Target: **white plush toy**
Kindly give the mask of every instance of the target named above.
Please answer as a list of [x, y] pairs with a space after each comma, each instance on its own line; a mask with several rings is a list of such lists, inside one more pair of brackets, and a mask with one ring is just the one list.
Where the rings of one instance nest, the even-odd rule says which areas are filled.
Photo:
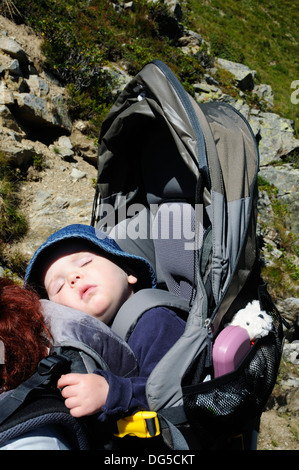
[[234, 316], [230, 325], [243, 327], [248, 333], [251, 340], [257, 339], [267, 335], [272, 327], [272, 319], [270, 315], [260, 309], [259, 301], [255, 300], [250, 303], [243, 309], [239, 310]]

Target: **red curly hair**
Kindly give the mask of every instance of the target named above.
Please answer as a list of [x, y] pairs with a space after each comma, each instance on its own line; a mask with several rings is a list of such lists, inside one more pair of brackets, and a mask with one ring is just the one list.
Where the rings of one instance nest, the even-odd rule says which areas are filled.
[[4, 349], [4, 361], [0, 360], [0, 393], [14, 388], [33, 374], [36, 370], [38, 362], [47, 355], [50, 344], [50, 335], [42, 316], [39, 298], [33, 291], [19, 286], [7, 279], [0, 278], [0, 338], [2, 350]]

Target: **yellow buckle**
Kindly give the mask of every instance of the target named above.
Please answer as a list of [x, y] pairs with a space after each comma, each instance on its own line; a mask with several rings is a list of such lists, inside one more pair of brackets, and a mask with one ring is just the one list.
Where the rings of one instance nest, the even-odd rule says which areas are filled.
[[142, 438], [149, 438], [154, 437], [160, 434], [160, 428], [158, 418], [156, 412], [150, 411], [140, 411], [131, 416], [123, 418], [117, 421], [118, 433], [115, 433], [114, 435], [121, 438], [127, 435], [135, 436]]

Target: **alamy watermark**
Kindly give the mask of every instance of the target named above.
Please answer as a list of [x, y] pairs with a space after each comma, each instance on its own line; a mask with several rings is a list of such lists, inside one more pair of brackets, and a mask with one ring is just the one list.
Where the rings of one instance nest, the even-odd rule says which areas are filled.
[[201, 235], [203, 223], [203, 204], [196, 204], [194, 207], [189, 204], [174, 202], [165, 203], [160, 206], [157, 204], [152, 204], [148, 206], [135, 203], [127, 207], [125, 201], [125, 197], [120, 197], [116, 205], [118, 207], [117, 212], [114, 205], [102, 203], [99, 208], [100, 230], [119, 240], [123, 239], [140, 240], [152, 239], [153, 240], [183, 240], [185, 250], [192, 250], [196, 249], [196, 245], [197, 235]]
[[291, 97], [290, 99], [292, 104], [293, 104], [297, 105], [299, 102], [299, 80], [294, 80], [291, 84], [291, 88], [296, 90], [291, 93]]

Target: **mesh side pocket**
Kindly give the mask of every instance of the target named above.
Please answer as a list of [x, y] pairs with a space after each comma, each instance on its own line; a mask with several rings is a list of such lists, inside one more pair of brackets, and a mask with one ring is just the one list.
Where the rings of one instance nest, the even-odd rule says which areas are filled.
[[188, 385], [188, 375], [184, 379], [183, 394], [185, 411], [192, 428], [200, 434], [207, 433], [215, 437], [224, 433], [233, 435], [244, 429], [249, 421], [261, 414], [275, 383], [281, 356], [281, 343], [275, 331], [271, 332], [268, 336], [257, 341], [245, 359], [235, 371], [207, 382], [194, 384], [194, 369]]

